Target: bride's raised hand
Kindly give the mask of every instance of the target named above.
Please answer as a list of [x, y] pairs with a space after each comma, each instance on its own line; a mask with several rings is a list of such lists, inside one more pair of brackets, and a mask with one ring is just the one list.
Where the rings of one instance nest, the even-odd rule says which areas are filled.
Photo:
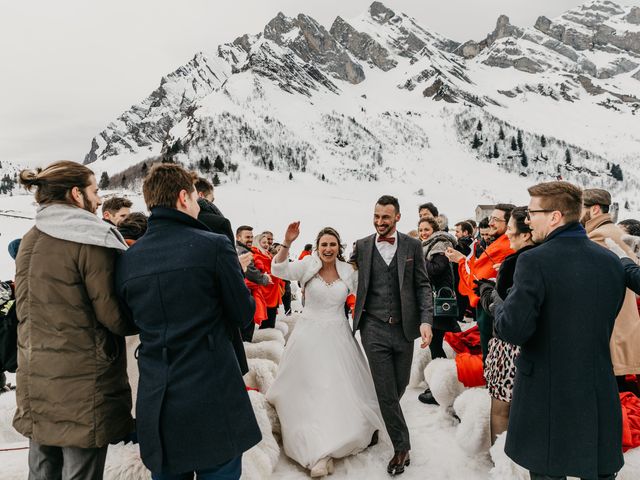
[[299, 228], [300, 224], [300, 220], [292, 223], [288, 226], [284, 236], [284, 240], [289, 247], [298, 237], [300, 232]]

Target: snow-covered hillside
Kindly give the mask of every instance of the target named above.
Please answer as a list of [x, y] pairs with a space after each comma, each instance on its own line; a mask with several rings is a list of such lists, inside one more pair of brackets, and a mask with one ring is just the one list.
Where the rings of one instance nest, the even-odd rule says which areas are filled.
[[[306, 172], [321, 182], [364, 181], [403, 182], [409, 191], [443, 182], [462, 189], [474, 164], [489, 173], [502, 169], [529, 182], [561, 178], [585, 185], [602, 185], [621, 195], [618, 202], [634, 204], [637, 185], [637, 146], [640, 141], [640, 9], [624, 7], [607, 0], [593, 0], [552, 20], [540, 17], [533, 27], [512, 26], [504, 15], [499, 18], [494, 31], [481, 41], [461, 44], [421, 27], [409, 16], [375, 2], [360, 16], [351, 20], [338, 17], [328, 29], [304, 14], [289, 18], [279, 13], [259, 34], [242, 36], [230, 43], [196, 54], [190, 62], [161, 79], [160, 86], [139, 104], [125, 112], [95, 137], [85, 160], [99, 176], [104, 172], [113, 175], [141, 162], [170, 157], [214, 175], [209, 165], [218, 157], [224, 166], [217, 171], [219, 181], [240, 183], [274, 170], [297, 180]], [[465, 120], [483, 119], [488, 132], [497, 132], [501, 125], [511, 132], [522, 131], [524, 152], [519, 148], [489, 165], [486, 148], [472, 148], [473, 134], [460, 131]], [[542, 136], [550, 140], [549, 147], [533, 148]], [[136, 187], [129, 175], [123, 186]], [[501, 193], [502, 185], [484, 185]], [[492, 148], [497, 139], [482, 138]], [[573, 160], [566, 163], [566, 150]]]

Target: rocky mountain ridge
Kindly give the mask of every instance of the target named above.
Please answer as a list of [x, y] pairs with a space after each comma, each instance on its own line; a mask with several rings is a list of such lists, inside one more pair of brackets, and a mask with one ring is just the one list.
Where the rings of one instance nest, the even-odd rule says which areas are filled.
[[[552, 21], [541, 16], [533, 27], [512, 26], [506, 16], [500, 16], [494, 30], [482, 41], [461, 44], [423, 28], [408, 15], [396, 12], [376, 0], [362, 16], [348, 20], [338, 17], [328, 29], [304, 13], [290, 18], [279, 12], [258, 35], [245, 35], [210, 52], [196, 54], [192, 60], [162, 79], [159, 86], [144, 100], [121, 115], [94, 138], [84, 163], [94, 163], [94, 168], [116, 172], [148, 158], [158, 158], [170, 151], [181, 161], [197, 166], [202, 159], [220, 156], [229, 164], [287, 172], [308, 172], [323, 180], [352, 178], [371, 181], [386, 177], [407, 178], [427, 167], [436, 155], [434, 136], [450, 138], [450, 153], [473, 162], [477, 152], [469, 149], [470, 139], [460, 133], [459, 115], [469, 114], [474, 118], [495, 119], [538, 139], [542, 133], [568, 145], [552, 153], [560, 158], [547, 160], [564, 166], [564, 149], [575, 149], [573, 168], [561, 167], [568, 178], [586, 179], [576, 174], [585, 151], [596, 183], [622, 190], [637, 184], [631, 168], [639, 135], [632, 126], [640, 101], [640, 9], [621, 6], [607, 0], [594, 0], [569, 11]], [[520, 162], [497, 161], [496, 167], [542, 179], [555, 177], [557, 166], [540, 169], [523, 168]], [[618, 181], [606, 167], [592, 169], [594, 160], [619, 165], [630, 174]], [[620, 138], [615, 145], [607, 129], [613, 128]]]

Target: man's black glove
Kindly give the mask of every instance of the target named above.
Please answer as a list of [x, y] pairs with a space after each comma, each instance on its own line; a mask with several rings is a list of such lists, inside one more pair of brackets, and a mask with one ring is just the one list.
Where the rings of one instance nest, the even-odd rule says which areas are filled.
[[491, 294], [495, 288], [495, 282], [490, 280], [483, 279], [479, 280], [473, 280], [476, 285], [474, 291], [479, 298], [479, 306], [484, 310], [488, 312], [491, 299]]
[[486, 293], [487, 289], [493, 290], [496, 284], [495, 281], [486, 279], [476, 279], [472, 281], [475, 283], [474, 292], [478, 297], [482, 297], [484, 290]]

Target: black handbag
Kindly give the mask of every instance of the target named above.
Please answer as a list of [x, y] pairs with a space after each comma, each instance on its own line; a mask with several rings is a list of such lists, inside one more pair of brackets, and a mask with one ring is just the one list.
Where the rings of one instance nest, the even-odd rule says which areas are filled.
[[458, 317], [459, 313], [457, 301], [455, 293], [450, 287], [442, 287], [437, 292], [434, 292], [434, 317]]

